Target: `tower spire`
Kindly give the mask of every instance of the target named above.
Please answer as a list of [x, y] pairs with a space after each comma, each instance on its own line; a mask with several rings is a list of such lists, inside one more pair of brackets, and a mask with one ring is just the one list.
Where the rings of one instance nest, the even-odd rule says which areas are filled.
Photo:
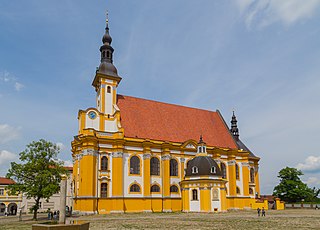
[[[99, 66], [96, 73], [98, 74], [102, 74], [106, 76], [116, 78], [119, 83], [121, 79], [122, 78], [118, 75], [116, 67], [113, 64], [113, 54], [114, 50], [112, 46], [111, 45], [112, 41], [112, 37], [110, 36], [109, 29], [109, 14], [107, 10], [106, 15], [106, 23], [105, 32], [102, 38], [102, 46], [100, 47], [101, 57], [100, 65]], [[95, 80], [93, 83], [94, 87], [95, 85]]]
[[238, 140], [239, 138], [239, 130], [237, 126], [237, 121], [234, 110], [233, 113], [231, 121], [231, 128], [230, 130], [233, 136]]

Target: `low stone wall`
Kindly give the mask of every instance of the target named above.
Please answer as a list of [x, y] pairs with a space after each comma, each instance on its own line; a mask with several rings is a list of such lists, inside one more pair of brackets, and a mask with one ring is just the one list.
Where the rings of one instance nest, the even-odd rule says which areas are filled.
[[290, 208], [295, 209], [299, 209], [303, 208], [310, 209], [316, 209], [316, 208], [320, 209], [320, 204], [310, 204], [298, 203], [290, 204], [286, 203], [285, 206], [285, 208], [290, 209]]
[[84, 222], [86, 223], [68, 224], [36, 224], [32, 225], [32, 230], [89, 230], [89, 222]]

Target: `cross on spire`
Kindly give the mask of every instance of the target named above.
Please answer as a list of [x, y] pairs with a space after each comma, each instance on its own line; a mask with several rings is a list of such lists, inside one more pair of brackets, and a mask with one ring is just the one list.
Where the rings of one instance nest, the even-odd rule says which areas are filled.
[[108, 9], [106, 12], [106, 26], [108, 29], [109, 25], [109, 22]]

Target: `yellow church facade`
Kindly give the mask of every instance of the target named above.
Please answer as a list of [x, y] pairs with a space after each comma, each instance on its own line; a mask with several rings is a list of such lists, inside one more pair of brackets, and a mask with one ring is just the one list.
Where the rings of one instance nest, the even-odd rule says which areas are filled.
[[102, 39], [103, 44], [100, 48], [101, 62], [92, 84], [96, 92], [96, 106], [85, 110], [80, 110], [78, 114], [79, 130], [72, 143], [73, 171], [73, 210], [86, 213], [160, 212], [173, 212], [177, 211], [192, 212], [219, 212], [234, 209], [241, 209], [263, 207], [267, 208], [267, 202], [258, 203], [256, 199], [260, 194], [259, 171], [259, 157], [255, 156], [242, 142], [239, 137], [236, 117], [233, 113], [230, 130], [219, 111], [211, 111], [154, 101], [117, 94], [117, 88], [122, 78], [118, 74], [117, 70], [113, 64], [113, 54], [114, 50], [111, 45], [112, 40], [107, 22], [106, 31]]

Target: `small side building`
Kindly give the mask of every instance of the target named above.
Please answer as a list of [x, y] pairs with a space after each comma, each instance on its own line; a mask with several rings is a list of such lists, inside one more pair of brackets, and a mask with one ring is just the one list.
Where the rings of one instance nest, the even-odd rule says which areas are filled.
[[17, 210], [20, 208], [21, 204], [22, 198], [21, 194], [15, 195], [10, 195], [7, 189], [8, 185], [16, 183], [14, 181], [8, 178], [0, 177], [0, 216], [3, 215], [15, 215], [17, 214]]

